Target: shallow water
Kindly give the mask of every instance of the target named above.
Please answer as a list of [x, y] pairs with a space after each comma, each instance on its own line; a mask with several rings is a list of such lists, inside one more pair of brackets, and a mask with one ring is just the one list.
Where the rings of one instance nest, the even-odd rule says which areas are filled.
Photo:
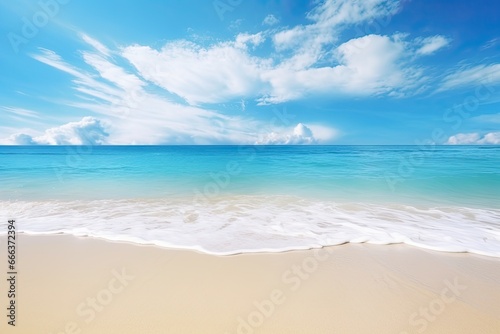
[[435, 250], [469, 252], [500, 257], [500, 146], [438, 146], [425, 148], [414, 146], [226, 146], [8, 147], [0, 147], [0, 229], [4, 234], [7, 219], [16, 219], [20, 231], [35, 233], [66, 233], [192, 249], [218, 254], [310, 248], [347, 242], [406, 243]]

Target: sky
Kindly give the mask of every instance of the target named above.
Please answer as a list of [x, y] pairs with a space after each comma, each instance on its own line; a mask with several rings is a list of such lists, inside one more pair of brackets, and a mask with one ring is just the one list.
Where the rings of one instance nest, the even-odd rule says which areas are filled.
[[496, 0], [294, 0], [186, 0], [182, 1], [0, 0], [0, 144], [35, 145], [279, 144], [397, 145], [500, 144], [500, 3]]

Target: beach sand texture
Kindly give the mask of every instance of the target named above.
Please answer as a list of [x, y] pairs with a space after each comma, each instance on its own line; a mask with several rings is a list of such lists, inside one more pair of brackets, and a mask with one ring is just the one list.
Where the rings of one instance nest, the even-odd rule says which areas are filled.
[[[21, 234], [18, 238], [18, 283], [16, 333], [206, 333], [232, 334], [237, 333], [396, 333], [500, 333], [500, 259], [482, 256], [429, 251], [404, 245], [387, 245], [349, 244], [316, 250], [219, 256], [176, 250], [62, 235], [36, 236]], [[3, 317], [0, 327], [2, 333], [12, 329]], [[1, 292], [8, 290], [5, 278], [0, 285]], [[2, 259], [7, 254], [2, 246]], [[0, 239], [5, 246], [5, 236]]]

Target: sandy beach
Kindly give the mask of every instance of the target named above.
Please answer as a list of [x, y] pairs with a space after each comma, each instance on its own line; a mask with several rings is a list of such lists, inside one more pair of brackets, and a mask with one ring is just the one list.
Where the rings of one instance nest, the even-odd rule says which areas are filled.
[[[384, 245], [350, 244], [314, 250], [269, 254], [247, 254], [221, 257], [185, 251], [61, 235], [33, 236], [22, 234], [18, 236], [18, 274], [16, 308], [16, 327], [8, 326], [5, 316], [0, 326], [1, 333], [229, 333], [498, 333], [500, 326], [500, 259], [475, 255], [433, 252], [403, 245]], [[0, 286], [5, 314], [7, 283], [5, 278]], [[2, 258], [6, 258], [5, 247], [1, 247]], [[1, 240], [5, 246], [5, 236]]]

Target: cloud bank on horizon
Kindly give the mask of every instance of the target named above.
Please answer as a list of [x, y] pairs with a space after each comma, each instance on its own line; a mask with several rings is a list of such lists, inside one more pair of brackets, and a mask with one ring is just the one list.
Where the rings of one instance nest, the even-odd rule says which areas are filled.
[[[5, 93], [0, 106], [1, 129], [0, 143], [19, 145], [180, 144], [313, 144], [346, 143], [386, 143], [381, 138], [386, 126], [393, 135], [387, 141], [395, 144], [413, 141], [411, 137], [397, 138], [403, 126], [412, 132], [410, 124], [428, 121], [430, 125], [413, 129], [413, 139], [428, 138], [435, 127], [444, 128], [449, 137], [436, 144], [499, 144], [498, 124], [492, 121], [498, 111], [499, 99], [494, 97], [500, 86], [500, 62], [493, 56], [485, 57], [479, 62], [467, 58], [457, 59], [451, 65], [447, 58], [457, 38], [452, 30], [405, 31], [396, 19], [403, 15], [408, 2], [396, 0], [323, 0], [308, 8], [302, 8], [293, 20], [278, 13], [261, 12], [255, 24], [245, 28], [237, 18], [224, 29], [217, 28], [210, 34], [183, 33], [166, 39], [160, 44], [148, 42], [120, 42], [105, 42], [81, 30], [68, 32], [76, 37], [75, 48], [68, 49], [49, 43], [34, 46], [22, 60], [50, 79], [30, 82], [31, 91], [25, 88]], [[498, 50], [498, 42], [490, 41], [477, 47], [490, 54]], [[64, 94], [56, 89], [47, 89], [47, 96], [34, 97], [51, 84], [63, 87]], [[450, 105], [433, 110], [435, 102], [444, 100]], [[438, 125], [432, 124], [442, 115]], [[227, 29], [239, 30], [228, 34]]]

